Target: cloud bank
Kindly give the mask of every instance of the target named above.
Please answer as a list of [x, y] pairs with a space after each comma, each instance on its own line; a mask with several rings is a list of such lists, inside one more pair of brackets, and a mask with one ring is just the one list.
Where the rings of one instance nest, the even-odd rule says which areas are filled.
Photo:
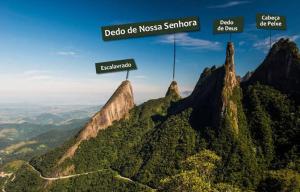
[[[175, 35], [176, 43], [176, 45], [184, 47], [193, 49], [206, 50], [219, 50], [221, 49], [221, 45], [219, 42], [211, 41], [203, 39], [195, 38], [190, 36], [186, 33], [180, 33]], [[174, 40], [174, 35], [166, 35], [162, 37], [159, 42], [162, 43], [164, 43], [173, 44]]]

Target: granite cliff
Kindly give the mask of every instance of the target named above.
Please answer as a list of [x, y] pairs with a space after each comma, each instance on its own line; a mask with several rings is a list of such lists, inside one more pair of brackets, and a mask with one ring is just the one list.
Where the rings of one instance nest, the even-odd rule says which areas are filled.
[[75, 144], [71, 146], [59, 161], [58, 164], [62, 163], [65, 159], [73, 156], [76, 151], [78, 147], [83, 141], [96, 137], [99, 131], [105, 129], [110, 126], [114, 122], [126, 117], [129, 113], [129, 112], [134, 106], [134, 101], [132, 87], [130, 81], [126, 80], [121, 83], [121, 84], [100, 111], [96, 113], [81, 131], [77, 134]]

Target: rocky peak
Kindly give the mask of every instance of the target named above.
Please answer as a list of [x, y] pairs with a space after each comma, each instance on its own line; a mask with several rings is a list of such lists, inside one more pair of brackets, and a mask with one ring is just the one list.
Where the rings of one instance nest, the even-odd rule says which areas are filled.
[[126, 80], [127, 81], [123, 81], [100, 111], [96, 113], [81, 131], [77, 135], [75, 144], [68, 149], [67, 151], [59, 161], [58, 164], [62, 163], [65, 159], [73, 156], [78, 147], [82, 141], [87, 140], [91, 138], [96, 137], [99, 131], [108, 128], [112, 123], [128, 116], [129, 112], [134, 106], [134, 101], [132, 87], [130, 81]]
[[285, 53], [290, 55], [294, 57], [299, 57], [299, 51], [297, 46], [295, 42], [289, 40], [291, 39], [288, 38], [282, 38], [276, 42], [272, 47], [269, 52], [267, 58], [271, 57], [279, 53], [280, 52], [285, 52]]
[[200, 79], [202, 79], [210, 75], [212, 72], [213, 71], [217, 68], [216, 67], [215, 65], [211, 67], [206, 67], [203, 71], [200, 76]]
[[238, 82], [236, 78], [235, 68], [234, 61], [234, 46], [232, 42], [228, 42], [226, 51], [225, 68], [225, 85], [231, 89], [236, 86]]
[[236, 76], [234, 62], [234, 46], [232, 42], [228, 42], [226, 52], [225, 66], [224, 64], [225, 70], [224, 85], [223, 92], [223, 96], [224, 106], [227, 105], [227, 100], [232, 93], [234, 88], [238, 83]]
[[239, 83], [238, 82], [235, 71], [234, 56], [234, 46], [232, 42], [228, 42], [226, 52], [225, 66], [224, 64], [225, 69], [224, 84], [222, 92], [222, 100], [221, 117], [224, 118], [226, 112], [229, 119], [228, 122], [231, 126], [237, 135], [239, 130], [238, 125], [238, 119], [237, 115], [238, 111], [236, 101], [232, 100], [231, 96], [234, 94], [234, 90]]
[[191, 95], [179, 102], [176, 109], [174, 109], [174, 113], [181, 111], [187, 108], [192, 108], [193, 110], [191, 117], [191, 122], [194, 128], [201, 127], [210, 127], [219, 128], [221, 121], [222, 116], [223, 118], [227, 108], [232, 115], [233, 122], [233, 126], [237, 131], [237, 109], [235, 103], [230, 100], [231, 96], [235, 87], [239, 85], [236, 76], [234, 62], [234, 47], [233, 43], [229, 42], [226, 49], [226, 56], [224, 65], [217, 67], [213, 66], [213, 67], [204, 69]]
[[230, 70], [234, 70], [234, 46], [232, 42], [228, 42], [227, 44], [226, 53], [225, 66], [228, 66], [232, 69]]
[[167, 91], [165, 96], [168, 97], [176, 98], [180, 98], [179, 88], [177, 83], [176, 81], [172, 81]]
[[262, 63], [255, 71], [250, 78], [245, 84], [252, 84], [256, 82], [263, 84], [269, 85], [295, 98], [296, 101], [300, 103], [300, 60], [299, 51], [295, 43], [287, 39], [281, 39], [273, 45], [264, 61]]

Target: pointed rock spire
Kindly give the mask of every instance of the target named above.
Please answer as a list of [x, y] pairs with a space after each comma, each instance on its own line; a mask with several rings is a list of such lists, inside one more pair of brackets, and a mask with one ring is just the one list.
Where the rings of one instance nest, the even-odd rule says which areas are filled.
[[167, 91], [165, 96], [168, 97], [176, 98], [176, 99], [180, 98], [179, 88], [177, 83], [176, 81], [172, 81]]
[[237, 135], [239, 131], [238, 124], [238, 119], [237, 115], [238, 111], [236, 100], [235, 102], [232, 98], [233, 92], [236, 87], [239, 84], [236, 76], [234, 62], [234, 46], [232, 42], [228, 42], [226, 52], [225, 69], [224, 86], [222, 92], [222, 100], [221, 117], [225, 117], [224, 116], [226, 112], [230, 118], [229, 123]]
[[238, 83], [237, 79], [236, 78], [235, 68], [234, 59], [234, 46], [232, 42], [228, 42], [226, 52], [225, 69], [225, 85], [229, 86], [228, 87], [228, 88], [233, 89]]
[[227, 45], [226, 52], [226, 56], [225, 65], [228, 65], [232, 67], [234, 64], [234, 46], [232, 42], [228, 42]]

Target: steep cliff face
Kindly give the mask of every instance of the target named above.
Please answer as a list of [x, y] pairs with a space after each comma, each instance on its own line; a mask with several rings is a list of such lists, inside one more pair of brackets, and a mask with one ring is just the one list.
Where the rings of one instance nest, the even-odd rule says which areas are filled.
[[299, 51], [295, 43], [290, 41], [289, 39], [281, 39], [276, 43], [274, 44], [264, 61], [262, 63], [255, 71], [251, 77], [245, 84], [252, 84], [256, 82], [263, 84], [269, 85], [279, 90], [292, 96], [300, 103], [300, 58]]
[[238, 118], [237, 114], [238, 112], [236, 100], [235, 102], [232, 98], [232, 97], [234, 90], [238, 84], [238, 82], [236, 76], [234, 62], [234, 48], [233, 43], [229, 42], [227, 46], [226, 56], [225, 65], [224, 64], [225, 71], [224, 84], [222, 92], [222, 109], [221, 114], [223, 118], [227, 109], [227, 111], [229, 118], [229, 122], [235, 133], [238, 134]]
[[[251, 185], [258, 182], [255, 177], [258, 173], [257, 164], [252, 142], [246, 120], [242, 104], [242, 91], [239, 84], [239, 81], [236, 76], [234, 58], [235, 55], [233, 43], [229, 42], [226, 49], [226, 55], [225, 64], [218, 68], [213, 67], [205, 70], [196, 86], [194, 91], [189, 99], [190, 105], [193, 109], [190, 120], [192, 127], [199, 130], [211, 150], [215, 151], [222, 156], [223, 161], [221, 170], [219, 170], [218, 176], [221, 178], [228, 178], [228, 181], [233, 182], [239, 182], [248, 183], [245, 185]], [[236, 175], [241, 177], [237, 179]]]
[[210, 68], [205, 68], [200, 77], [191, 95], [185, 99], [179, 102], [176, 110], [175, 108], [175, 113], [189, 107], [193, 109], [191, 120], [193, 127], [205, 127], [207, 126], [217, 128], [220, 126], [221, 119], [224, 115], [225, 110], [228, 106], [234, 117], [236, 116], [236, 108], [233, 102], [230, 102], [230, 98], [233, 93], [234, 88], [239, 85], [236, 76], [234, 62], [234, 47], [233, 43], [229, 42], [227, 46], [225, 64], [222, 66], [217, 68], [214, 66]]
[[102, 109], [93, 116], [90, 121], [79, 133], [76, 138], [76, 141], [74, 145], [70, 147], [67, 151], [59, 161], [58, 164], [62, 163], [66, 158], [72, 157], [77, 149], [81, 142], [97, 136], [98, 132], [103, 129], [105, 129], [111, 125], [112, 125], [113, 121], [117, 121], [124, 118], [128, 115], [130, 109], [134, 108], [134, 101], [132, 87], [130, 82], [126, 80], [127, 81], [123, 81]]
[[167, 91], [165, 96], [168, 97], [169, 97], [178, 98], [176, 99], [180, 98], [179, 88], [177, 83], [176, 81], [172, 81]]
[[228, 98], [232, 95], [233, 91], [233, 89], [237, 86], [238, 82], [236, 78], [235, 68], [234, 63], [234, 48], [233, 43], [229, 42], [227, 46], [225, 64], [224, 66], [225, 70], [224, 84], [223, 91], [223, 104], [224, 106], [228, 104]]

